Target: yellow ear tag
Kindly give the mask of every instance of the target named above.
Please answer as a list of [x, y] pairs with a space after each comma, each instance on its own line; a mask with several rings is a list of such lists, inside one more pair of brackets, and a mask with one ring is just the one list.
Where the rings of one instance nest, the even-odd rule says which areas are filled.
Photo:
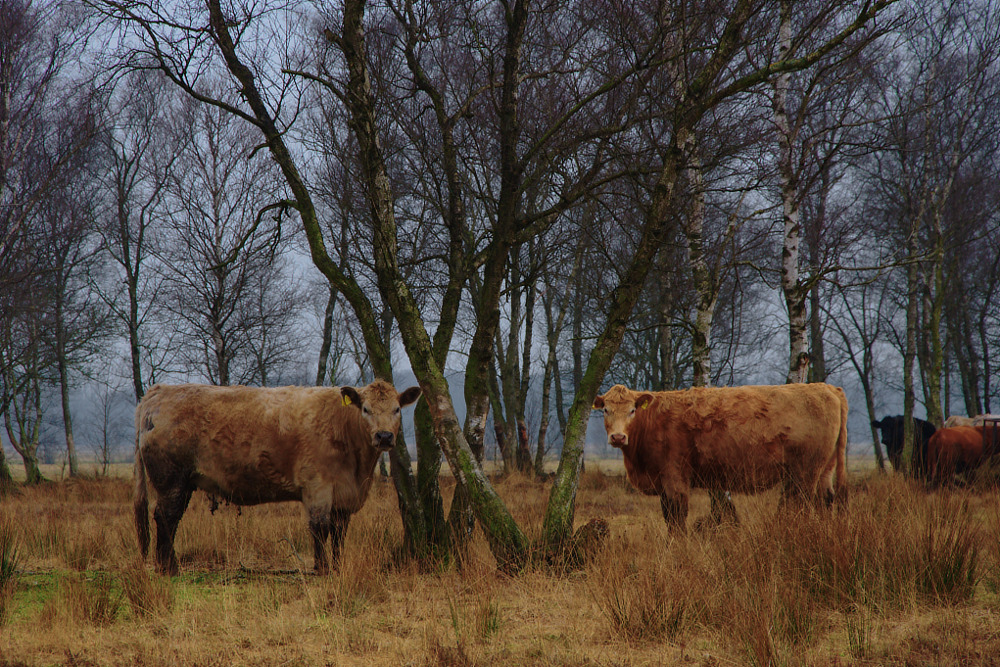
[[647, 402], [642, 403], [642, 409], [644, 409], [648, 408], [649, 404], [648, 400]]
[[343, 404], [344, 406], [348, 406], [351, 405], [351, 399], [346, 395], [345, 394], [342, 398]]

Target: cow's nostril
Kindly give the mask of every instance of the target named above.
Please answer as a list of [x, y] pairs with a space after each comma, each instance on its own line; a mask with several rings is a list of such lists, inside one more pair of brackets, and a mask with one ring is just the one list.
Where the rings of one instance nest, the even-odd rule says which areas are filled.
[[385, 431], [380, 432], [376, 433], [376, 441], [380, 447], [391, 447], [393, 443], [393, 433]]

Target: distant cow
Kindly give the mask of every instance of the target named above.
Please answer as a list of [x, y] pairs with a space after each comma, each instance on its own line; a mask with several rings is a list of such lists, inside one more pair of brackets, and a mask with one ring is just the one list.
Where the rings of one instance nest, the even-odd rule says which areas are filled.
[[378, 380], [363, 388], [294, 387], [260, 388], [187, 384], [174, 386], [154, 385], [136, 407], [135, 517], [141, 553], [145, 559], [150, 544], [146, 478], [157, 494], [153, 515], [156, 526], [156, 565], [159, 572], [176, 575], [178, 568], [173, 546], [177, 526], [196, 487], [238, 505], [298, 500], [304, 503], [313, 540], [315, 572], [328, 572], [324, 543], [329, 534], [335, 563], [350, 518], [365, 502], [379, 455], [392, 447], [401, 423], [401, 407], [414, 402], [421, 392], [417, 386], [398, 394], [390, 383]]
[[[903, 447], [904, 441], [903, 435], [904, 419], [900, 414], [896, 416], [887, 416], [880, 420], [871, 422], [872, 426], [880, 430], [882, 442], [885, 446], [887, 455], [895, 470], [901, 469]], [[926, 477], [928, 473], [927, 458], [927, 443], [936, 430], [935, 426], [930, 422], [917, 418], [913, 418], [915, 439], [911, 462], [913, 474], [920, 477]]]
[[928, 459], [931, 481], [936, 485], [951, 483], [956, 474], [967, 475], [991, 457], [997, 454], [1000, 447], [1000, 443], [992, 428], [987, 428], [984, 436], [984, 426], [958, 426], [939, 429], [928, 442]]
[[[659, 496], [664, 519], [670, 526], [684, 529], [691, 487], [752, 493], [783, 483], [782, 502], [792, 498], [845, 505], [847, 500], [846, 457], [848, 405], [843, 390], [826, 383], [716, 388], [694, 388], [686, 391], [636, 392], [618, 384], [594, 400], [594, 408], [603, 410], [609, 444], [622, 450], [628, 480], [642, 493]], [[836, 490], [832, 483], [836, 471]]]
[[974, 417], [958, 416], [950, 416], [944, 421], [943, 428], [950, 428], [958, 426], [982, 426], [987, 418], [1000, 418], [1000, 415], [992, 414], [981, 414]]

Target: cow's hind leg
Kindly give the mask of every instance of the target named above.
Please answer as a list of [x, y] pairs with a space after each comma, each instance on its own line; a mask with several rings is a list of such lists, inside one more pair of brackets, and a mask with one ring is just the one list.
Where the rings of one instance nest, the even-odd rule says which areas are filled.
[[164, 493], [159, 493], [153, 515], [156, 528], [156, 568], [161, 574], [172, 575], [178, 574], [178, 565], [174, 548], [174, 542], [178, 524], [188, 505], [193, 491], [192, 487], [186, 483], [180, 483]]

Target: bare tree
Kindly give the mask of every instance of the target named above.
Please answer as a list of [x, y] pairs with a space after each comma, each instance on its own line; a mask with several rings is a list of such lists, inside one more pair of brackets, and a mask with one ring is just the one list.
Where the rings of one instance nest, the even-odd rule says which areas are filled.
[[[176, 127], [183, 132], [183, 147], [167, 187], [171, 209], [159, 254], [165, 274], [164, 305], [184, 326], [183, 331], [188, 341], [187, 365], [215, 384], [263, 382], [256, 356], [262, 355], [262, 317], [260, 306], [266, 303], [273, 311], [267, 315], [279, 317], [273, 307], [281, 305], [283, 326], [287, 326], [290, 303], [274, 273], [274, 260], [283, 251], [280, 239], [281, 209], [269, 210], [277, 194], [274, 165], [266, 156], [252, 153], [258, 139], [252, 129], [220, 109], [184, 99], [184, 111]], [[253, 349], [250, 340], [257, 337], [257, 349]], [[277, 293], [261, 296], [262, 289]]]
[[993, 140], [994, 114], [990, 101], [997, 92], [1000, 37], [995, 3], [962, 3], [940, 2], [911, 7], [914, 20], [908, 28], [906, 45], [886, 66], [905, 63], [907, 67], [885, 91], [880, 129], [885, 148], [874, 156], [878, 173], [874, 184], [890, 219], [888, 229], [905, 249], [905, 300], [906, 326], [903, 341], [903, 375], [905, 444], [903, 458], [908, 462], [912, 449], [912, 421], [919, 370], [928, 420], [940, 425], [943, 417], [941, 396], [944, 353], [942, 321], [946, 293], [944, 273], [947, 249], [955, 244], [957, 229], [947, 226], [947, 214], [954, 201], [956, 185], [986, 141]]
[[[15, 342], [8, 336], [30, 333], [22, 328], [31, 309], [23, 306], [37, 283], [39, 270], [34, 254], [37, 235], [29, 227], [38, 204], [60, 183], [68, 164], [93, 133], [92, 116], [76, 104], [78, 97], [63, 78], [64, 69], [79, 55], [86, 36], [86, 23], [58, 3], [35, 3], [28, 0], [3, 0], [0, 4], [0, 323], [4, 332], [4, 377], [0, 408], [7, 418], [13, 412], [28, 419], [37, 412], [27, 407], [32, 403], [35, 363], [29, 360], [38, 341], [32, 336]], [[0, 483], [10, 479], [7, 464], [0, 453]], [[30, 480], [37, 481], [37, 466], [26, 460]], [[35, 455], [29, 443], [21, 451]], [[29, 426], [24, 433], [28, 440], [33, 429]]]
[[[180, 149], [179, 137], [170, 131], [173, 101], [164, 88], [162, 78], [131, 73], [112, 94], [105, 112], [108, 118], [100, 138], [104, 151], [104, 159], [97, 175], [100, 182], [103, 206], [99, 228], [104, 238], [105, 251], [118, 268], [113, 279], [95, 286], [123, 329], [129, 346], [131, 382], [136, 401], [144, 395], [148, 379], [144, 370], [144, 360], [160, 357], [150, 335], [146, 335], [152, 306], [158, 299], [161, 285], [154, 254], [158, 230], [167, 214], [165, 190]], [[169, 338], [161, 350], [172, 349]], [[170, 365], [171, 359], [164, 359], [163, 364]]]

